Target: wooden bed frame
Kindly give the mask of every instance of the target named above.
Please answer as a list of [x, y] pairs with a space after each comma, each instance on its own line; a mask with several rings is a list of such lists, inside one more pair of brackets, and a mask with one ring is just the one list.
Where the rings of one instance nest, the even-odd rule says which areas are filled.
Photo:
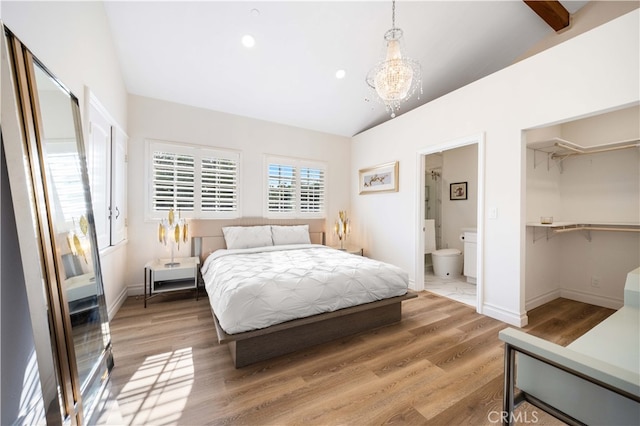
[[[212, 310], [219, 343], [228, 345], [235, 367], [238, 368], [361, 332], [396, 323], [401, 321], [401, 302], [418, 296], [414, 293], [409, 292], [404, 295], [298, 319], [289, 321], [258, 330], [229, 335], [221, 328], [215, 314]], [[225, 248], [222, 226], [249, 226], [270, 224], [285, 225], [308, 224], [312, 243], [324, 244], [324, 220], [269, 220], [261, 218], [245, 218], [228, 221], [218, 221], [196, 220], [191, 221], [193, 255], [203, 258], [216, 249]]]

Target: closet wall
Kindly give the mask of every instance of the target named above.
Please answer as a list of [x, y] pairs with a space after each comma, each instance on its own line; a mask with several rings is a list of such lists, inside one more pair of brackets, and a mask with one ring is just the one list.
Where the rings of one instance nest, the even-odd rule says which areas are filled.
[[[527, 183], [526, 206], [528, 224], [539, 223], [541, 216], [553, 216], [555, 222], [574, 222], [590, 224], [640, 224], [640, 147], [601, 153], [571, 156], [564, 159], [551, 159], [545, 152], [527, 148]], [[624, 285], [627, 272], [640, 266], [640, 232], [578, 231], [559, 234], [548, 233], [545, 228], [526, 226], [526, 271], [525, 294], [527, 311], [559, 296], [613, 308], [622, 306]], [[558, 138], [586, 147], [592, 147], [624, 141], [637, 144], [640, 136], [640, 107], [634, 106], [629, 108], [546, 128], [527, 131], [525, 138], [528, 146], [546, 140]]]

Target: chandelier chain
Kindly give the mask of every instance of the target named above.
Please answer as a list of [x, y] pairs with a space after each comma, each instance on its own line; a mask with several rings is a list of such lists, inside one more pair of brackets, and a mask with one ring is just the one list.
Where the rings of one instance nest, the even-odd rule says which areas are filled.
[[395, 29], [395, 0], [393, 0], [392, 3], [392, 29]]

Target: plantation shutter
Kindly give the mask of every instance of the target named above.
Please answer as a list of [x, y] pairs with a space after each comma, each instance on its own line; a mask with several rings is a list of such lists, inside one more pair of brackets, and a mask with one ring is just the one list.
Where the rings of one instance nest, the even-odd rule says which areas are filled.
[[194, 156], [186, 154], [161, 151], [153, 151], [152, 194], [152, 207], [154, 211], [167, 211], [172, 208], [181, 211], [194, 211], [195, 173], [195, 165]]
[[221, 158], [203, 158], [201, 165], [201, 207], [203, 212], [225, 212], [236, 211], [238, 206], [238, 163], [236, 160]]
[[306, 218], [314, 217], [315, 218], [324, 217], [327, 188], [326, 183], [326, 165], [321, 162], [283, 157], [265, 156], [265, 162], [267, 178], [265, 215], [269, 217]]
[[172, 208], [182, 213], [188, 218], [230, 219], [238, 217], [241, 203], [240, 182], [241, 154], [236, 151], [219, 149], [196, 145], [149, 140], [148, 150], [149, 160], [147, 174], [149, 178], [146, 195], [147, 217], [151, 219], [166, 217], [166, 212]]
[[324, 208], [325, 182], [325, 173], [323, 169], [307, 167], [302, 167], [300, 170], [300, 212], [323, 212]]
[[290, 212], [295, 210], [296, 204], [296, 170], [294, 166], [281, 164], [268, 164], [268, 198], [267, 207], [269, 212]]
[[67, 152], [53, 153], [47, 152], [47, 159], [49, 172], [54, 183], [51, 187], [53, 199], [59, 205], [55, 206], [63, 213], [59, 216], [63, 218], [69, 223], [64, 223], [65, 226], [73, 225], [75, 227], [79, 222], [81, 216], [85, 215], [87, 209], [82, 179], [80, 171], [81, 167], [80, 160], [76, 152]]

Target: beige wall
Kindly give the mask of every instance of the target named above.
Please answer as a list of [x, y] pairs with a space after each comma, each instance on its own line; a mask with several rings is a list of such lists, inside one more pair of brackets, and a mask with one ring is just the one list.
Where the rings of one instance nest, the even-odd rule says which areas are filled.
[[[131, 95], [129, 99], [129, 165], [128, 169], [129, 249], [126, 280], [131, 289], [130, 294], [141, 293], [144, 264], [158, 257], [169, 257], [169, 250], [156, 242], [157, 222], [144, 220], [145, 184], [145, 140], [150, 139], [194, 144], [241, 151], [241, 215], [245, 217], [259, 217], [263, 215], [263, 191], [265, 184], [263, 168], [265, 154], [276, 155], [327, 162], [328, 167], [327, 222], [332, 225], [339, 210], [349, 209], [350, 148], [349, 138], [312, 131], [143, 97]], [[332, 232], [327, 232], [327, 244], [337, 243]], [[182, 247], [179, 254], [189, 256], [189, 247]]]

